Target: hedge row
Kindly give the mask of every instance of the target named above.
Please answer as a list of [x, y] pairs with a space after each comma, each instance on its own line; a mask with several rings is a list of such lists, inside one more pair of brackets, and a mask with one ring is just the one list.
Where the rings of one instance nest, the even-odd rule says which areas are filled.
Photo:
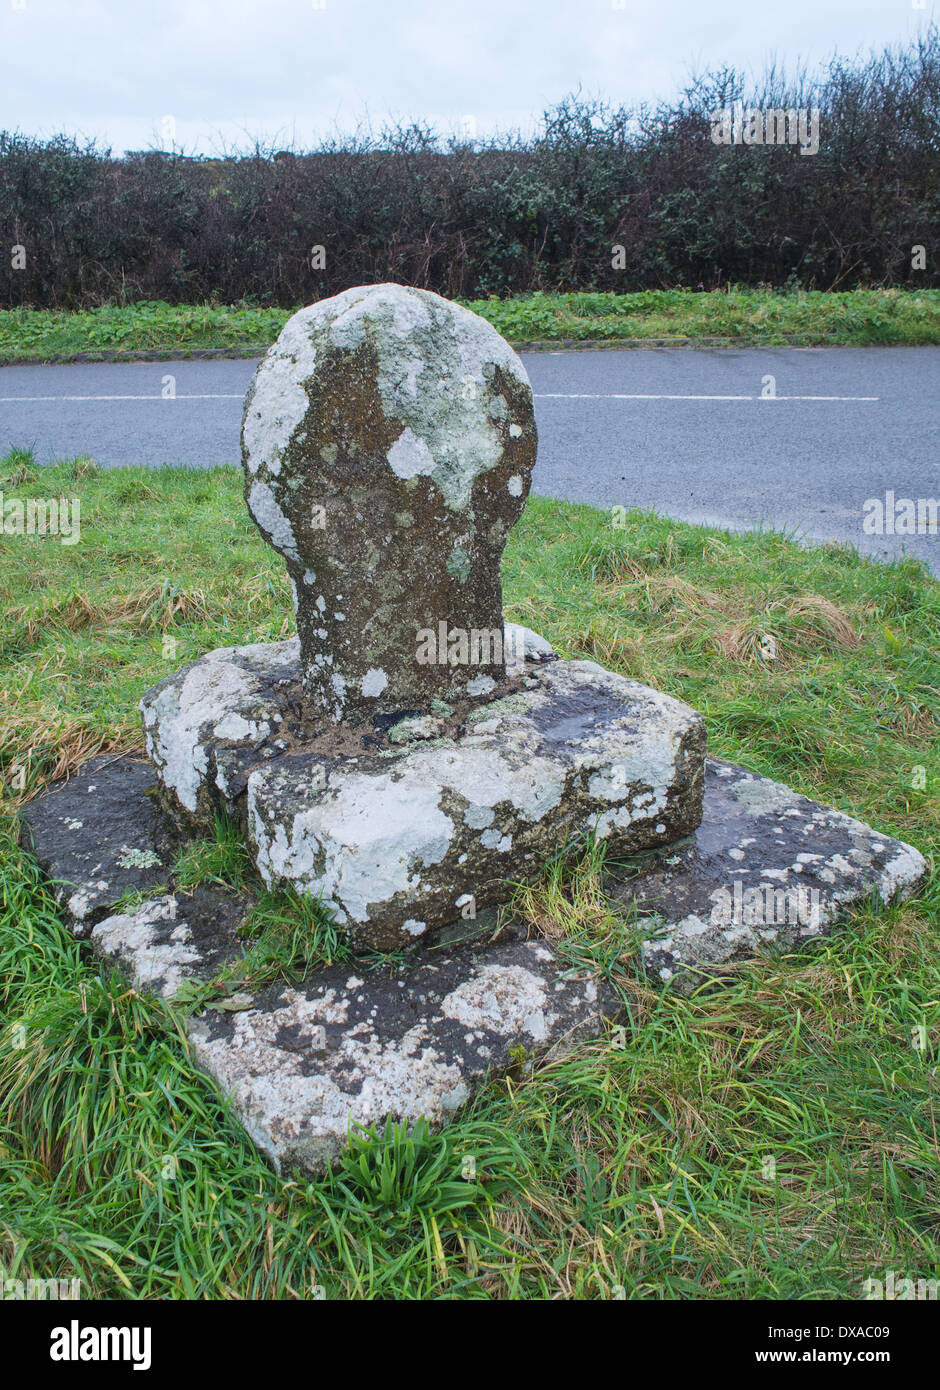
[[[119, 157], [64, 135], [44, 142], [19, 133], [0, 133], [0, 304], [64, 307], [161, 299], [174, 303], [251, 301], [288, 307], [355, 284], [391, 279], [466, 298], [547, 290], [718, 287], [729, 282], [824, 289], [896, 284], [939, 285], [933, 239], [940, 220], [940, 35], [931, 27], [919, 41], [864, 60], [836, 60], [815, 78], [785, 79], [772, 69], [750, 90], [734, 70], [707, 73], [669, 107], [615, 108], [574, 95], [547, 113], [537, 135], [474, 143], [440, 140], [432, 130], [413, 126], [334, 142], [309, 153], [265, 149], [215, 159], [153, 150]], [[819, 109], [819, 152], [805, 155], [797, 145], [715, 144], [712, 115], [739, 102], [757, 109]]]

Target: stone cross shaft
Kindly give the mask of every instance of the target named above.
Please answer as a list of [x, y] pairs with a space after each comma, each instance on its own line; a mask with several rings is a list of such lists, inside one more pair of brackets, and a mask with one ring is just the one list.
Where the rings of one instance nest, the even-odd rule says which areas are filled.
[[428, 291], [390, 284], [352, 289], [295, 313], [260, 365], [247, 396], [241, 431], [246, 503], [263, 536], [284, 556], [293, 586], [305, 696], [334, 721], [358, 722], [395, 710], [428, 710], [433, 702], [491, 690], [505, 675], [500, 559], [510, 529], [519, 517], [529, 490], [537, 443], [531, 390], [523, 364], [502, 337], [481, 317]]

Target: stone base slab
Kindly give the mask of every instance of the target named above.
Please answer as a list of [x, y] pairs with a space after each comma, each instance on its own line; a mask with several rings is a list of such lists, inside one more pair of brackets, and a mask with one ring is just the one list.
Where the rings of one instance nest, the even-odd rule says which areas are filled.
[[655, 977], [686, 993], [719, 968], [767, 951], [782, 952], [829, 933], [846, 914], [875, 896], [884, 904], [907, 899], [926, 878], [929, 865], [919, 851], [843, 813], [810, 800], [782, 784], [721, 761], [707, 759], [704, 819], [694, 836], [669, 851], [637, 862], [635, 875], [608, 886], [609, 894], [655, 926], [643, 944], [646, 967]]
[[188, 892], [164, 893], [101, 919], [90, 930], [90, 943], [97, 954], [116, 963], [138, 988], [171, 1000], [185, 981], [207, 981], [242, 957], [244, 948], [237, 935], [251, 905], [242, 894], [213, 885], [199, 886]]
[[[277, 986], [232, 998], [223, 1012], [209, 1010], [188, 1022], [196, 1061], [217, 1080], [254, 1140], [280, 1170], [322, 1171], [339, 1152], [349, 1124], [381, 1123], [390, 1115], [443, 1122], [488, 1079], [527, 1057], [601, 1034], [622, 1007], [609, 987], [587, 977], [571, 978], [565, 963], [544, 940], [524, 940], [525, 924], [516, 923], [490, 944], [496, 919], [489, 913], [481, 939], [460, 945], [454, 938], [485, 923], [459, 920], [424, 942], [402, 967], [369, 969], [365, 960], [316, 972], [296, 987]], [[644, 956], [652, 978], [686, 992], [731, 963], [819, 938], [875, 894], [885, 903], [908, 898], [925, 878], [928, 866], [917, 850], [775, 782], [718, 760], [707, 760], [703, 822], [688, 839], [663, 851], [639, 855], [607, 882], [609, 896], [645, 924]], [[184, 980], [210, 980], [245, 949], [236, 936], [248, 902], [229, 891], [207, 886], [186, 894], [174, 886], [165, 863], [120, 870], [120, 859], [166, 859], [172, 829], [147, 794], [153, 771], [130, 760], [93, 759], [81, 772], [23, 807], [24, 832], [67, 908], [78, 899], [82, 912], [68, 921], [103, 957], [120, 965], [133, 984], [171, 1000]], [[130, 907], [119, 907], [124, 873], [136, 875], [135, 888], [155, 895]], [[71, 837], [79, 834], [98, 851], [90, 857]], [[80, 831], [63, 829], [81, 819]]]
[[54, 894], [66, 911], [71, 930], [78, 936], [87, 935], [93, 922], [108, 914], [124, 895], [150, 892], [169, 883], [171, 867], [181, 842], [178, 828], [162, 809], [156, 795], [156, 777], [151, 763], [129, 757], [100, 755], [88, 760], [68, 781], [57, 783], [25, 805], [21, 812], [22, 838], [53, 885]]
[[331, 966], [298, 988], [273, 987], [238, 1012], [207, 1013], [188, 1024], [195, 1058], [231, 1099], [248, 1133], [280, 1173], [296, 1168], [321, 1174], [342, 1150], [350, 1125], [382, 1125], [389, 1116], [408, 1122], [422, 1116], [439, 1127], [490, 1078], [551, 1049], [557, 1055], [584, 1039], [596, 1037], [623, 1009], [614, 990], [589, 977], [565, 975], [553, 951], [540, 941], [511, 941], [483, 951], [422, 952], [421, 963], [404, 972]]

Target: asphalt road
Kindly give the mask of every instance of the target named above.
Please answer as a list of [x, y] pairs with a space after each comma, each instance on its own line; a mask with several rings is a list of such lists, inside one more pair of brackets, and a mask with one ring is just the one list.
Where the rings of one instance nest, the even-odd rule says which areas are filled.
[[[940, 535], [864, 535], [862, 521], [866, 499], [940, 498], [940, 348], [565, 351], [524, 355], [535, 394], [540, 443], [534, 481], [536, 493], [600, 506], [653, 507], [676, 518], [740, 529], [761, 525], [790, 530], [808, 540], [844, 540], [875, 556], [914, 553], [940, 575]], [[13, 446], [32, 447], [41, 461], [88, 453], [104, 466], [238, 463], [241, 403], [256, 362], [233, 360], [1, 368], [0, 373], [0, 456]], [[163, 397], [171, 377], [176, 398]]]

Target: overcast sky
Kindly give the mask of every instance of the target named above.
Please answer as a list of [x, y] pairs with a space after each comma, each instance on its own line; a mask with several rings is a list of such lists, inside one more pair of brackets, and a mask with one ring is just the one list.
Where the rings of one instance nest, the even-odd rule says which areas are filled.
[[723, 63], [758, 71], [769, 55], [816, 64], [836, 52], [851, 54], [906, 40], [930, 21], [936, 0], [880, 0], [549, 0], [148, 0], [0, 0], [0, 127], [45, 136], [61, 131], [95, 138], [117, 151], [175, 144], [193, 153], [260, 138], [304, 148], [334, 130], [349, 131], [365, 120], [378, 128], [387, 118], [428, 121], [444, 132], [531, 128], [544, 108], [578, 87], [619, 104], [672, 97], [692, 71]]

